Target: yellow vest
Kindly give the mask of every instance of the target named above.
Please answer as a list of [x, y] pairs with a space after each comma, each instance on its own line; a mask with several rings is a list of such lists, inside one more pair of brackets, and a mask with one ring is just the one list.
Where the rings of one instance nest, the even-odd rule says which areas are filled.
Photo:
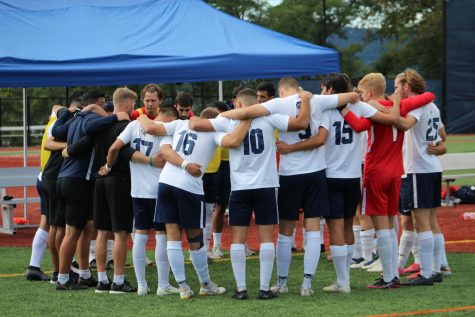
[[46, 164], [49, 159], [51, 152], [47, 150], [44, 149], [44, 145], [47, 139], [47, 132], [52, 124], [56, 121], [57, 117], [55, 116], [50, 118], [46, 126], [42, 137], [40, 155], [40, 169], [42, 172]]
[[209, 163], [205, 172], [206, 173], [216, 173], [218, 170], [220, 165], [222, 153], [222, 148], [218, 146], [212, 158]]
[[221, 160], [224, 161], [229, 161], [229, 149], [227, 148], [222, 148], [221, 153]]

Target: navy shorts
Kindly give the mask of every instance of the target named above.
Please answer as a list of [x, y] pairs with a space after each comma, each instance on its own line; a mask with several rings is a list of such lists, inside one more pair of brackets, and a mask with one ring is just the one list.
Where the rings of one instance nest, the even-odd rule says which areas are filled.
[[441, 206], [441, 189], [442, 173], [439, 172], [435, 173], [428, 173], [412, 174], [414, 206], [415, 209], [420, 208], [436, 208]]
[[44, 189], [46, 194], [47, 216], [47, 221], [49, 225], [60, 227], [65, 227], [65, 221], [64, 217], [59, 217], [57, 214], [64, 215], [64, 211], [62, 212], [58, 210], [61, 208], [64, 210], [64, 205], [61, 204], [59, 198], [57, 194], [57, 179], [47, 179], [43, 178], [42, 185]]
[[57, 185], [57, 192], [61, 205], [58, 209], [57, 217], [64, 217], [66, 225], [74, 227], [78, 229], [82, 229], [86, 226], [87, 221], [91, 219], [93, 206], [94, 184], [90, 181], [83, 179], [67, 177], [62, 178], [58, 178]]
[[213, 203], [213, 204], [217, 202], [218, 192], [218, 172], [214, 173], [205, 173], [202, 178], [203, 182], [204, 196], [204, 201], [207, 203]]
[[270, 225], [278, 223], [278, 210], [277, 206], [275, 188], [261, 188], [259, 189], [242, 190], [232, 191], [231, 193], [229, 203], [229, 225], [234, 226], [249, 226], [253, 210], [254, 212], [256, 225]]
[[165, 231], [165, 223], [154, 223], [154, 219], [156, 206], [156, 198], [136, 198], [132, 197], [132, 203], [133, 207], [135, 228], [139, 230], [145, 230], [154, 229], [160, 231]]
[[167, 184], [159, 182], [156, 208], [155, 213], [154, 222], [169, 224], [179, 224], [182, 229], [190, 229], [205, 228], [205, 217], [206, 215], [204, 199], [204, 195], [195, 194]]
[[412, 174], [408, 174], [407, 177], [401, 179], [401, 188], [399, 200], [399, 213], [404, 216], [411, 216], [411, 211], [414, 207], [413, 189]]
[[217, 203], [224, 206], [228, 206], [231, 191], [230, 168], [229, 161], [221, 161], [220, 166], [218, 171], [217, 182], [217, 188], [218, 192], [217, 199]]
[[280, 176], [280, 185], [278, 197], [279, 215], [280, 219], [291, 220], [298, 220], [299, 214], [299, 210], [303, 208], [305, 218], [327, 217], [329, 214], [329, 207], [327, 183], [325, 169], [317, 172], [288, 176]]
[[43, 215], [47, 216], [48, 214], [48, 209], [46, 193], [43, 183], [43, 181], [40, 181], [38, 178], [36, 184], [37, 191], [39, 195], [40, 199], [40, 209], [41, 215]]
[[361, 195], [360, 178], [343, 179], [335, 178], [328, 178], [327, 180], [329, 197], [330, 215], [326, 218], [333, 219], [339, 219], [344, 218], [346, 219], [354, 217], [358, 204], [361, 199]]

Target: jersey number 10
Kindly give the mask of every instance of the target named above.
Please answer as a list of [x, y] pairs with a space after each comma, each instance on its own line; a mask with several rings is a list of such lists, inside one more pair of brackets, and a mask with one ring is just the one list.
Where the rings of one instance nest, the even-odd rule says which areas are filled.
[[246, 136], [243, 141], [244, 155], [250, 155], [250, 151], [254, 154], [259, 154], [263, 152], [264, 150], [264, 142], [263, 133], [261, 129], [252, 129]]

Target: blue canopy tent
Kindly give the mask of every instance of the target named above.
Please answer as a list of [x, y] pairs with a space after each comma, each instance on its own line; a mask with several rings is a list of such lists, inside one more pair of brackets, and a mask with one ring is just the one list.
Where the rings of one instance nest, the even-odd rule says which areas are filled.
[[150, 82], [182, 82], [261, 78], [273, 78], [289, 75], [310, 75], [325, 74], [339, 70], [338, 53], [334, 50], [318, 46], [238, 19], [224, 13], [199, 0], [78, 0], [74, 1], [54, 0], [45, 1], [27, 0], [0, 0], [0, 87], [21, 87], [136, 84]]

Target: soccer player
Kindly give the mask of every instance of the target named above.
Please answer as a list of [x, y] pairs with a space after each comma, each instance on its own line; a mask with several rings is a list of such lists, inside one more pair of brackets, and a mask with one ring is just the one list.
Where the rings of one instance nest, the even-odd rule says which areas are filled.
[[256, 89], [257, 95], [257, 102], [259, 103], [263, 103], [268, 101], [274, 98], [275, 96], [275, 87], [273, 83], [269, 82], [263, 82], [258, 85]]
[[186, 120], [190, 118], [193, 114], [192, 110], [193, 104], [193, 98], [190, 94], [186, 93], [181, 93], [176, 97], [175, 106], [179, 114], [179, 119], [184, 120]]
[[[109, 149], [106, 166], [100, 169], [105, 172], [116, 169], [113, 164], [124, 146], [130, 145], [130, 148], [140, 152], [149, 158], [149, 164], [130, 162], [131, 186], [131, 192], [136, 232], [134, 240], [132, 253], [135, 273], [138, 285], [137, 295], [141, 296], [146, 295], [149, 291], [145, 276], [146, 258], [146, 246], [150, 233], [155, 233], [155, 260], [157, 265], [158, 281], [157, 295], [162, 296], [179, 293], [177, 289], [169, 284], [169, 275], [170, 267], [166, 251], [166, 237], [165, 224], [152, 222], [154, 217], [159, 177], [162, 169], [152, 166], [152, 157], [160, 153], [160, 144], [161, 138], [144, 132], [138, 121], [132, 121], [123, 131]], [[164, 107], [159, 110], [155, 120], [161, 122], [169, 122], [178, 118], [178, 113], [174, 107]]]
[[141, 98], [144, 106], [140, 108], [134, 110], [131, 115], [131, 121], [136, 119], [142, 114], [146, 114], [153, 121], [156, 117], [160, 108], [160, 106], [163, 100], [163, 94], [162, 90], [158, 85], [154, 84], [148, 84], [142, 89], [141, 94]]
[[[249, 126], [249, 122], [243, 122], [232, 134], [216, 133], [203, 133], [194, 131], [190, 129], [188, 120], [177, 120], [167, 123], [154, 122], [142, 115], [139, 120], [146, 133], [157, 135], [174, 135], [172, 140], [162, 142], [161, 151], [163, 155], [168, 161], [161, 173], [158, 189], [156, 212], [154, 221], [166, 223], [167, 239], [167, 252], [172, 270], [180, 290], [180, 298], [188, 299], [194, 295], [186, 281], [184, 262], [181, 239], [182, 230], [185, 231], [189, 243], [191, 260], [200, 281], [200, 295], [216, 295], [224, 293], [225, 289], [212, 282], [209, 274], [207, 256], [203, 241], [202, 229], [204, 225], [204, 205], [203, 188], [201, 176], [204, 169], [208, 164], [218, 145], [236, 147], [241, 143]], [[170, 153], [179, 153], [179, 158]]]

